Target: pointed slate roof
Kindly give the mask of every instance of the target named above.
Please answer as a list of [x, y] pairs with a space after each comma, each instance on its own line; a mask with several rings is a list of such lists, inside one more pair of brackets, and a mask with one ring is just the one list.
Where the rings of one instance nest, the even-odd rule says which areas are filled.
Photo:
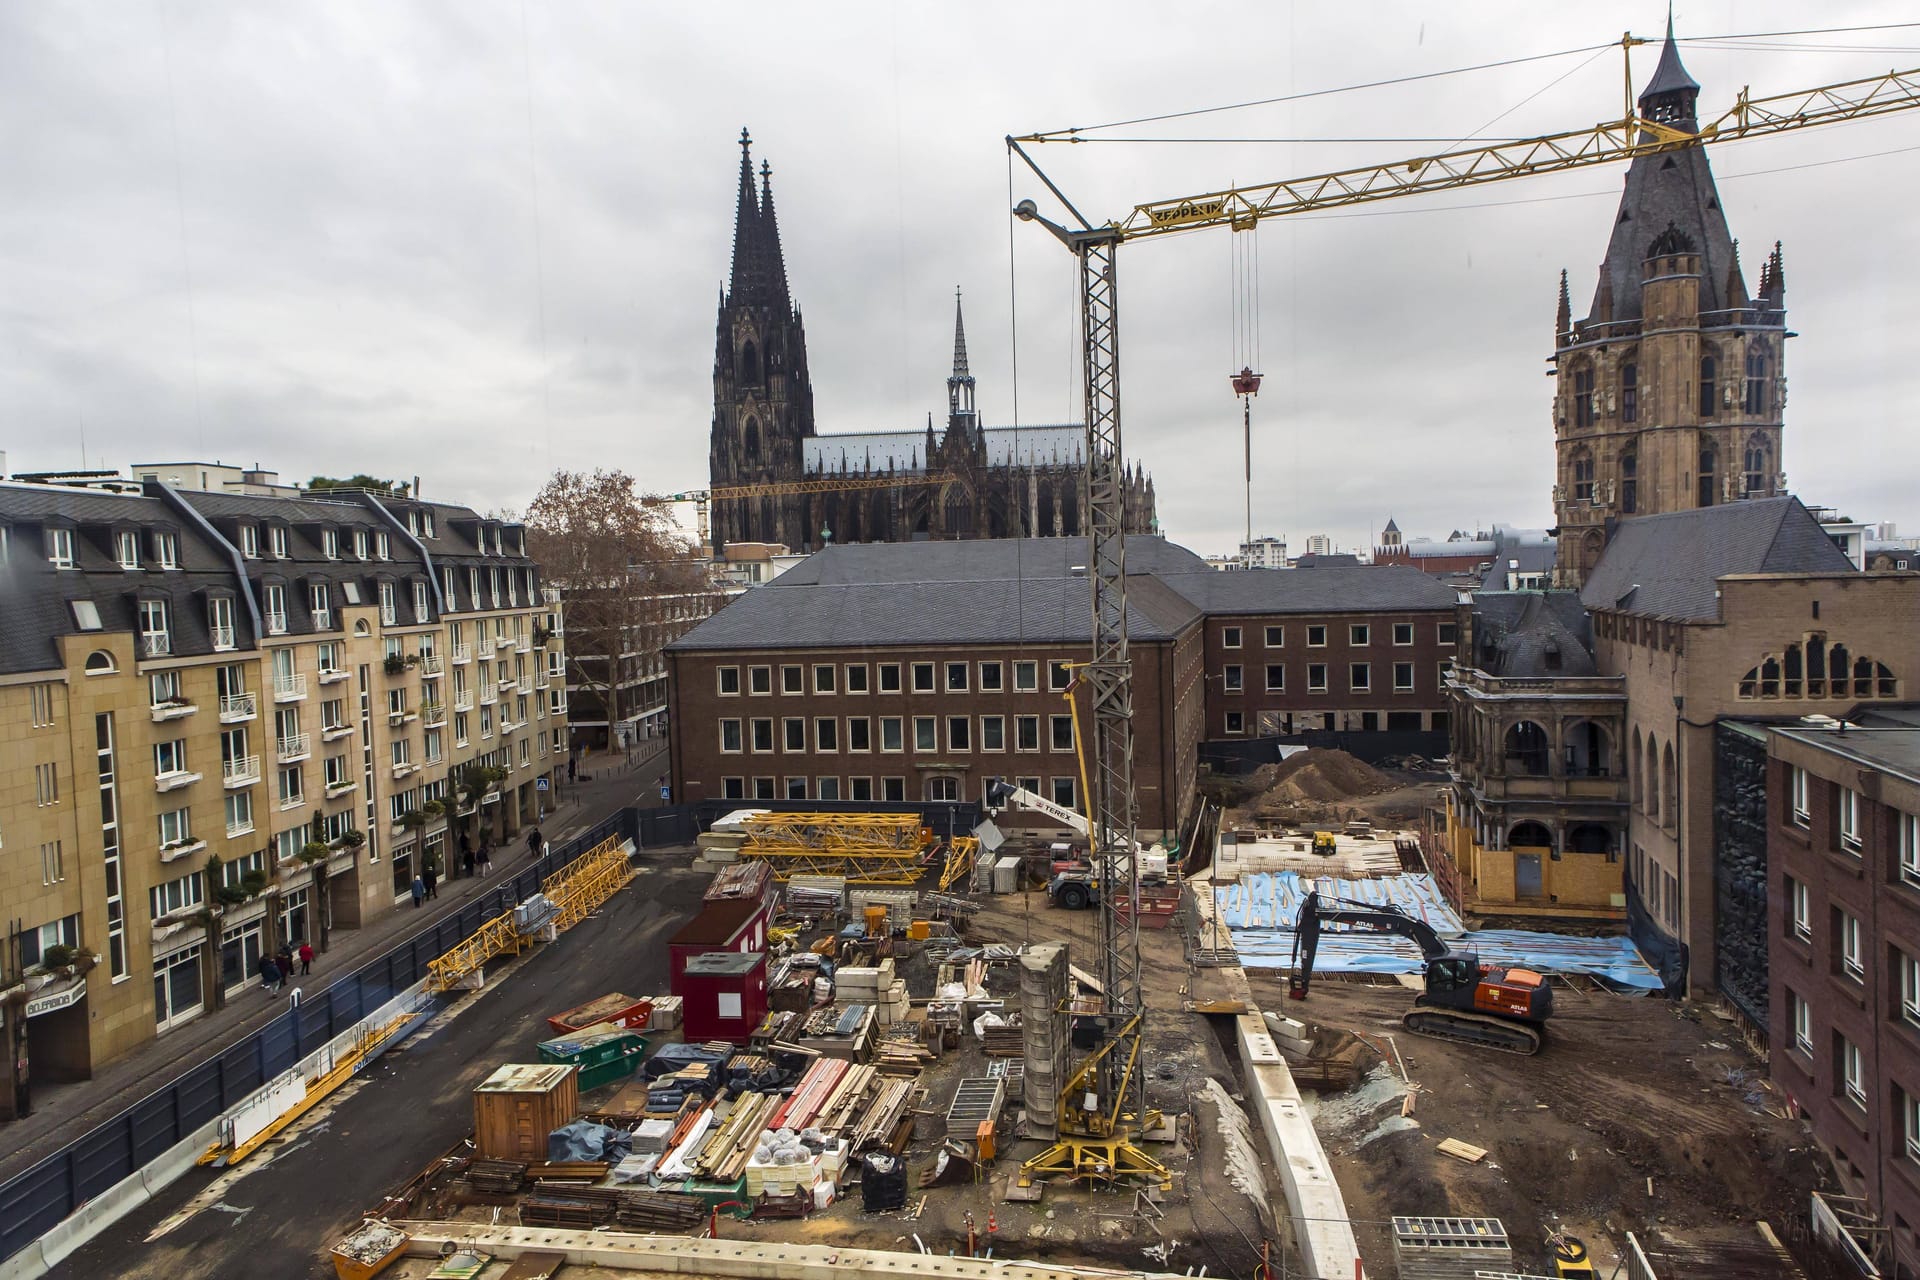
[[1475, 595], [1473, 603], [1475, 648], [1472, 665], [1488, 674], [1501, 678], [1582, 677], [1598, 674], [1591, 650], [1592, 636], [1591, 620], [1573, 591], [1482, 591]]
[[1719, 617], [1717, 580], [1727, 575], [1767, 573], [1843, 574], [1856, 572], [1854, 565], [1796, 497], [1745, 500], [1694, 510], [1636, 517], [1621, 523], [1580, 593], [1582, 602], [1588, 609], [1613, 609], [1642, 615], [1707, 621]]
[[744, 127], [740, 137], [741, 155], [731, 274], [725, 301], [727, 305], [788, 305], [788, 292], [782, 252], [770, 188], [770, 167], [763, 162], [760, 188], [756, 190], [750, 151], [751, 137]]
[[957, 382], [971, 380], [965, 334], [960, 292], [956, 288], [956, 311], [953, 368], [952, 379]]
[[[1680, 150], [1637, 156], [1630, 164], [1588, 320], [1632, 320], [1642, 317], [1641, 287], [1644, 263], [1653, 240], [1671, 228], [1684, 238], [1701, 257], [1700, 310], [1720, 310], [1733, 304], [1724, 296], [1735, 252], [1704, 147], [1690, 146]], [[1699, 88], [1684, 69], [1670, 31], [1658, 66], [1639, 99], [1641, 114], [1688, 129], [1696, 128], [1693, 104]]]

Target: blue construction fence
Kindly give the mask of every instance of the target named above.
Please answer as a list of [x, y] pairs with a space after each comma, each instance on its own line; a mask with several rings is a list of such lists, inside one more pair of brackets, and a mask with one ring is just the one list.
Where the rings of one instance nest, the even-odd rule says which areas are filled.
[[543, 878], [614, 834], [640, 842], [637, 820], [641, 811], [628, 808], [565, 843], [550, 845], [539, 862], [530, 861], [485, 893], [283, 1013], [264, 1026], [187, 1068], [181, 1075], [0, 1186], [0, 1260], [14, 1256], [89, 1201], [129, 1177], [425, 977], [429, 963], [478, 930], [481, 924], [537, 892]]

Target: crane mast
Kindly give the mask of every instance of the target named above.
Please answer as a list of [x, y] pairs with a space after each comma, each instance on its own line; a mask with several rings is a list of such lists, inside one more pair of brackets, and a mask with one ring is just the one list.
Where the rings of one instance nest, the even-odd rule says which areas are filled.
[[[1248, 231], [1265, 219], [1581, 168], [1694, 146], [1879, 116], [1920, 106], [1920, 70], [1909, 70], [1756, 99], [1743, 88], [1733, 109], [1695, 132], [1643, 116], [1630, 103], [1622, 118], [1580, 130], [1290, 179], [1138, 204], [1122, 217], [1097, 226], [1087, 220], [1021, 144], [1083, 141], [1073, 129], [1004, 140], [1079, 225], [1068, 227], [1042, 216], [1032, 199], [1021, 201], [1012, 212], [1023, 221], [1038, 222], [1075, 254], [1078, 262], [1086, 441], [1092, 658], [1082, 674], [1090, 689], [1093, 769], [1087, 813], [1098, 843], [1100, 977], [1106, 987], [1105, 1026], [1113, 1038], [1074, 1077], [1099, 1086], [1100, 1107], [1077, 1131], [1097, 1141], [1064, 1140], [1022, 1166], [1022, 1181], [1061, 1175], [1111, 1181], [1124, 1176], [1165, 1177], [1165, 1170], [1129, 1142], [1128, 1121], [1150, 1129], [1159, 1119], [1145, 1104], [1141, 1047], [1146, 1010], [1141, 996], [1138, 913], [1119, 909], [1137, 893], [1131, 668], [1128, 647], [1117, 257], [1125, 241], [1212, 227]], [[1644, 40], [1627, 35], [1620, 40], [1623, 54]]]

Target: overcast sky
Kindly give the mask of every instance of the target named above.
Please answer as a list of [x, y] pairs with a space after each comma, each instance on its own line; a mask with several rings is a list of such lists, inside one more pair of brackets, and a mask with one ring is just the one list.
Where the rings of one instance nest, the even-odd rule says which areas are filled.
[[[0, 4], [0, 444], [13, 471], [203, 458], [311, 473], [422, 476], [426, 494], [489, 508], [520, 508], [552, 469], [621, 465], [661, 492], [706, 484], [715, 303], [727, 270], [741, 125], [771, 165], [792, 290], [805, 315], [821, 433], [912, 428], [944, 412], [954, 287], [965, 289], [972, 362], [988, 422], [1014, 421], [1015, 305], [1021, 423], [1065, 422], [1078, 416], [1072, 259], [1038, 227], [1009, 225], [1005, 134], [1133, 118], [1434, 72], [1660, 34], [1664, 5], [1442, 4], [666, 4], [472, 0], [263, 5], [235, 0]], [[1226, 377], [1236, 366], [1234, 252], [1258, 253], [1261, 394], [1255, 405], [1255, 532], [1363, 545], [1390, 514], [1413, 536], [1479, 524], [1546, 525], [1553, 460], [1546, 365], [1560, 268], [1583, 315], [1625, 171], [1617, 166], [1266, 224], [1256, 235], [1200, 234], [1125, 247], [1120, 255], [1126, 448], [1156, 477], [1163, 527], [1198, 551], [1228, 551], [1243, 531], [1240, 414]], [[1712, 161], [1752, 288], [1771, 242], [1785, 241], [1791, 328], [1785, 471], [1802, 498], [1920, 531], [1910, 407], [1920, 402], [1911, 302], [1920, 292], [1920, 113], [1715, 148]], [[1108, 132], [1117, 137], [1378, 140], [1044, 146], [1036, 156], [1089, 217], [1114, 217], [1138, 201], [1436, 151], [1457, 139], [1558, 132], [1620, 113], [1618, 49]], [[1730, 44], [1707, 36], [1905, 21], [1913, 10], [1896, 3], [1682, 3], [1675, 14], [1706, 119], [1750, 83], [1756, 96], [1920, 64], [1920, 28]], [[1633, 66], [1643, 84], [1657, 50], [1643, 48]], [[1015, 172], [1014, 198], [1046, 193]]]

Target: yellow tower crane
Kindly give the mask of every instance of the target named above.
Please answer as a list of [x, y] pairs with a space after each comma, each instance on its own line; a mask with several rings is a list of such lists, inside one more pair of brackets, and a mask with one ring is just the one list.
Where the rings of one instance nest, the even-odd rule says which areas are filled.
[[[1065, 1176], [1109, 1183], [1124, 1177], [1159, 1179], [1162, 1167], [1132, 1144], [1132, 1132], [1150, 1112], [1142, 1088], [1141, 1040], [1144, 1034], [1137, 918], [1116, 913], [1116, 904], [1137, 892], [1130, 659], [1128, 655], [1117, 278], [1118, 248], [1127, 241], [1208, 228], [1248, 230], [1267, 219], [1564, 171], [1693, 147], [1875, 117], [1920, 106], [1920, 69], [1757, 98], [1743, 88], [1732, 109], [1703, 127], [1689, 130], [1679, 118], [1649, 118], [1636, 108], [1629, 65], [1622, 118], [1574, 131], [1137, 204], [1118, 219], [1091, 224], [1030, 157], [1027, 145], [1082, 141], [1077, 128], [1004, 139], [1078, 225], [1068, 227], [1041, 216], [1031, 199], [1012, 211], [1022, 220], [1040, 223], [1078, 258], [1081, 287], [1080, 313], [1088, 474], [1089, 574], [1092, 580], [1092, 654], [1083, 676], [1090, 690], [1093, 737], [1088, 817], [1101, 845], [1093, 858], [1102, 880], [1098, 931], [1107, 1041], [1069, 1078], [1078, 1113], [1091, 1121], [1022, 1168], [1021, 1181]], [[1624, 56], [1647, 40], [1624, 33], [1619, 42]]]

